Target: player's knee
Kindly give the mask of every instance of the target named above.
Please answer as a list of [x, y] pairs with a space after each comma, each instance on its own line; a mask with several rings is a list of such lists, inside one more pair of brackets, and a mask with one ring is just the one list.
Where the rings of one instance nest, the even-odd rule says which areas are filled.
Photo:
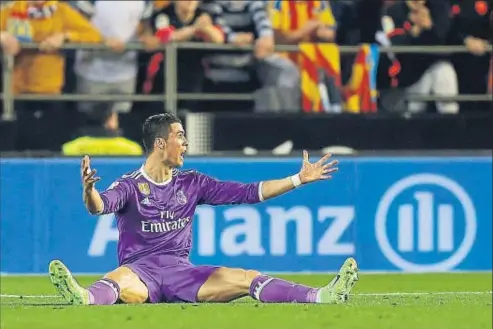
[[249, 289], [252, 282], [257, 276], [261, 275], [261, 273], [257, 271], [252, 270], [248, 270], [237, 268], [233, 269], [229, 268], [220, 268], [214, 275], [215, 279], [223, 284], [227, 285], [235, 289]]
[[254, 279], [259, 276], [263, 274], [258, 271], [254, 270], [245, 270], [245, 275], [246, 283], [250, 286]]
[[105, 278], [109, 279], [117, 283], [119, 287], [120, 291], [120, 300], [127, 304], [141, 304], [146, 302], [148, 298], [148, 290], [144, 283], [140, 279], [132, 270], [126, 267], [121, 267], [116, 270], [107, 274]]
[[258, 271], [252, 270], [237, 269], [236, 271], [237, 275], [235, 275], [234, 285], [238, 288], [244, 289], [245, 290], [249, 290], [250, 287], [254, 279], [260, 275], [262, 274]]
[[148, 298], [148, 294], [147, 290], [145, 286], [143, 287], [139, 285], [134, 285], [136, 286], [126, 288], [120, 292], [120, 299], [123, 303], [128, 304], [142, 304], [146, 302]]

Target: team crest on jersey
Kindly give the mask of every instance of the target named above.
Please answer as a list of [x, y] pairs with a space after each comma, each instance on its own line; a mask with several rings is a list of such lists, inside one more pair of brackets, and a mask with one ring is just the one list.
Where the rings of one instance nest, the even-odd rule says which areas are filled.
[[178, 203], [182, 205], [185, 205], [187, 202], [187, 198], [183, 191], [182, 192], [181, 190], [177, 192], [176, 197]]
[[150, 188], [148, 184], [149, 183], [138, 183], [138, 187], [141, 193], [144, 195], [148, 196], [150, 193]]

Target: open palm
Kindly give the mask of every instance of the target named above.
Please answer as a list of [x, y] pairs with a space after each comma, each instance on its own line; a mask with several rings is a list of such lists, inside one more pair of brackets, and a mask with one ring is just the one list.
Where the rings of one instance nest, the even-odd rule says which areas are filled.
[[100, 177], [96, 177], [95, 175], [97, 171], [95, 169], [91, 170], [90, 163], [90, 159], [88, 155], [84, 156], [81, 162], [81, 173], [82, 183], [85, 190], [93, 188], [95, 183], [100, 180]]
[[326, 163], [333, 154], [327, 154], [320, 159], [316, 162], [312, 163], [309, 162], [309, 156], [306, 150], [303, 153], [303, 160], [301, 169], [299, 173], [299, 176], [302, 184], [313, 182], [321, 180], [327, 180], [332, 178], [332, 174], [338, 170], [337, 166], [338, 162], [336, 159], [328, 163]]

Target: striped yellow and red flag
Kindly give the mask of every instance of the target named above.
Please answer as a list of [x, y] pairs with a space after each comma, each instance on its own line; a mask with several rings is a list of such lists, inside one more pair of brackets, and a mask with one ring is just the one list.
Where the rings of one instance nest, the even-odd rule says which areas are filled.
[[340, 65], [340, 54], [338, 46], [333, 44], [324, 44], [304, 43], [299, 46], [300, 51], [299, 54], [300, 60], [301, 82], [302, 106], [304, 112], [322, 112], [323, 110], [318, 86], [319, 80], [319, 71], [320, 69], [327, 75], [333, 78], [337, 87], [341, 88]]
[[377, 107], [378, 93], [376, 83], [376, 77], [380, 52], [377, 45], [363, 44], [356, 56], [352, 69], [352, 71], [349, 83], [344, 87], [345, 109], [347, 112], [358, 113], [372, 113], [377, 111]]
[[[328, 45], [319, 45], [311, 44], [312, 38], [308, 37], [299, 45], [299, 52], [284, 54], [300, 67], [301, 75], [301, 86], [303, 98], [303, 110], [306, 112], [318, 112], [322, 110], [317, 84], [318, 84], [318, 71], [320, 67], [331, 76], [335, 76], [337, 81], [340, 74], [340, 64], [339, 51], [336, 46]], [[320, 0], [307, 0], [303, 1], [289, 0], [270, 1], [269, 11], [272, 24], [274, 29], [286, 33], [291, 33], [302, 27], [311, 20], [317, 20], [328, 27], [336, 28], [336, 22], [332, 10], [328, 1]]]
[[[290, 0], [277, 0], [275, 1], [269, 1], [269, 15], [274, 29], [282, 32], [289, 33], [293, 32], [304, 26], [308, 22], [311, 20], [315, 20], [319, 21], [326, 26], [332, 28], [336, 28], [336, 22], [331, 9], [330, 5], [327, 1], [319, 0], [306, 0], [302, 1]], [[295, 63], [300, 64], [300, 59], [297, 53], [294, 52], [285, 54], [288, 57]], [[313, 41], [309, 36], [302, 42], [308, 42]]]
[[[299, 44], [299, 52], [286, 54], [289, 58], [299, 66], [301, 74], [302, 107], [304, 112], [323, 112], [321, 96], [318, 88], [320, 71], [331, 77], [335, 83], [336, 87], [347, 97], [345, 104], [346, 110], [353, 112], [376, 112], [376, 101], [377, 97], [376, 84], [376, 65], [379, 55], [377, 46], [363, 45], [354, 63], [352, 78], [346, 89], [341, 87], [340, 60], [340, 53], [337, 45], [329, 44], [313, 44], [309, 38]], [[274, 29], [284, 32], [293, 32], [300, 28], [310, 20], [318, 20], [326, 26], [336, 28], [336, 23], [329, 2], [316, 0], [297, 1], [293, 0], [278, 0], [270, 2], [270, 15]]]

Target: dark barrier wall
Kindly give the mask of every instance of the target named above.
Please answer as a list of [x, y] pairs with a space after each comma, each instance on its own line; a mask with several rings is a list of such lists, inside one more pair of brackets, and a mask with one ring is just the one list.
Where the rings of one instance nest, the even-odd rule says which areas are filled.
[[[212, 140], [213, 149], [221, 151], [240, 150], [247, 146], [267, 151], [288, 140], [292, 140], [295, 149], [320, 149], [327, 146], [338, 145], [348, 146], [360, 150], [437, 150], [452, 149], [456, 150], [491, 149], [493, 139], [491, 131], [492, 123], [490, 112], [482, 115], [453, 116], [426, 115], [408, 118], [385, 115], [277, 115], [232, 114], [225, 113], [214, 115], [210, 125], [213, 127]], [[70, 138], [77, 131], [77, 126], [84, 122], [84, 117], [51, 118], [45, 117], [24, 119], [17, 123], [0, 122], [0, 150], [13, 150], [16, 144], [20, 147], [46, 145], [53, 151], [59, 151], [61, 143]], [[141, 125], [148, 116], [156, 113], [148, 109], [147, 104], [139, 104], [133, 113], [121, 116], [121, 124], [126, 136], [136, 141], [141, 141]], [[64, 124], [60, 125], [61, 120]]]
[[[304, 187], [284, 196], [261, 204], [218, 207], [200, 206], [194, 218], [194, 246], [191, 259], [198, 264], [214, 264], [280, 272], [335, 271], [347, 256], [356, 256], [363, 271], [408, 271], [492, 270], [492, 264], [492, 159], [484, 157], [357, 157], [342, 159], [339, 172], [333, 180]], [[114, 216], [89, 217], [82, 204], [78, 159], [2, 159], [0, 163], [1, 271], [9, 273], [45, 273], [50, 260], [55, 258], [64, 260], [74, 272], [99, 273], [108, 271], [117, 266], [116, 249], [117, 234]], [[188, 160], [187, 166], [222, 179], [248, 182], [287, 176], [299, 171], [300, 159], [250, 158], [198, 158]], [[141, 159], [101, 159], [93, 159], [93, 166], [103, 178], [98, 185], [100, 189], [106, 188], [120, 175], [140, 166]]]
[[293, 140], [294, 149], [320, 149], [324, 147], [335, 145], [349, 146], [358, 150], [435, 150], [454, 149], [458, 150], [483, 149], [491, 149], [493, 140], [491, 115], [463, 116], [426, 115], [407, 118], [384, 115], [341, 115], [329, 116], [325, 115], [283, 116], [275, 115], [236, 117], [232, 115], [218, 115], [214, 121], [214, 146], [216, 150], [236, 150], [248, 146], [260, 149], [269, 150], [288, 140]]

